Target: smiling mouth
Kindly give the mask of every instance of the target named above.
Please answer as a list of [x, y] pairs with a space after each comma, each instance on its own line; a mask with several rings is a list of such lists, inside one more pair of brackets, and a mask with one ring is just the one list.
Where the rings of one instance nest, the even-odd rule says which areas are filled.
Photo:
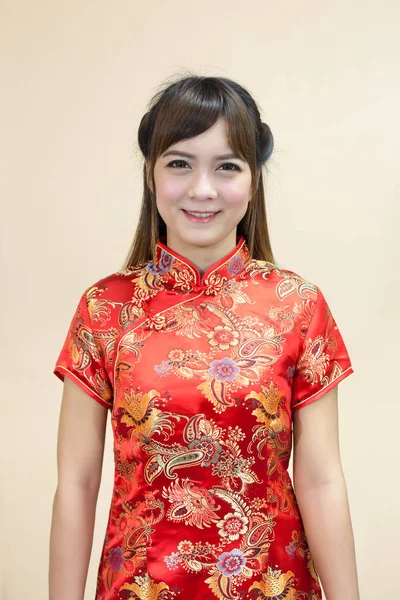
[[200, 212], [194, 211], [189, 211], [182, 209], [183, 212], [188, 220], [194, 223], [208, 223], [212, 221], [220, 211], [212, 211], [206, 212], [198, 211]]

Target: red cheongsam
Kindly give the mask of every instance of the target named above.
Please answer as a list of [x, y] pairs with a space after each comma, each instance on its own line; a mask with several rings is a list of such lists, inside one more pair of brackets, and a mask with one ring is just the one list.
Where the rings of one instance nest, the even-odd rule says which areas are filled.
[[153, 260], [108, 276], [86, 289], [80, 300], [53, 372], [62, 380], [67, 376], [110, 412], [114, 440], [115, 478], [107, 528], [98, 571], [96, 600], [208, 600], [217, 599], [317, 600], [322, 597], [320, 583], [308, 544], [288, 469], [292, 445], [292, 413], [319, 399], [353, 371], [347, 349], [321, 290], [292, 271], [282, 269], [269, 262], [252, 259], [244, 237], [238, 236], [236, 247], [201, 274], [193, 263], [169, 247], [164, 236], [158, 240]]

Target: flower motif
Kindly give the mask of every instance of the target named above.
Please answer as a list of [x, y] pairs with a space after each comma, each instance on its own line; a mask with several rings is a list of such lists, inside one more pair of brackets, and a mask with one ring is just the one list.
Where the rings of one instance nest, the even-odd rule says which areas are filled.
[[158, 265], [156, 265], [152, 260], [145, 265], [145, 269], [151, 273], [155, 275], [163, 273], [162, 272], [162, 271]]
[[182, 556], [187, 556], [192, 554], [194, 547], [193, 543], [192, 542], [187, 540], [184, 540], [180, 542], [179, 543], [177, 547], [179, 552]]
[[129, 529], [133, 527], [134, 519], [131, 515], [126, 513], [123, 513], [116, 519], [115, 524], [119, 531], [124, 532], [126, 533]]
[[236, 425], [233, 428], [230, 424], [228, 427], [228, 439], [232, 440], [233, 441], [241, 441], [245, 439], [246, 435], [238, 425]]
[[201, 466], [209, 466], [214, 463], [218, 462], [219, 458], [222, 448], [218, 441], [214, 440], [209, 436], [204, 435], [199, 439], [195, 439], [187, 445], [190, 450], [195, 448], [199, 449], [205, 453], [205, 459], [201, 462]]
[[292, 380], [295, 372], [295, 365], [291, 365], [287, 367], [287, 371], [286, 380], [287, 380], [289, 384]]
[[244, 266], [244, 262], [240, 256], [234, 256], [229, 262], [229, 267], [228, 269], [230, 274], [233, 275], [237, 274], [242, 270]]
[[148, 316], [146, 320], [143, 325], [145, 329], [146, 328], [147, 328], [151, 330], [159, 330], [166, 326], [166, 316], [163, 314], [160, 315], [152, 313], [151, 311], [148, 311]]
[[290, 542], [288, 546], [285, 547], [287, 554], [292, 558], [294, 558], [296, 554], [296, 545], [293, 541], [291, 542]]
[[122, 548], [118, 547], [114, 549], [111, 549], [109, 554], [108, 561], [112, 570], [116, 572], [120, 570], [125, 561], [125, 557], [124, 559]]
[[169, 271], [172, 267], [175, 261], [175, 257], [174, 257], [169, 253], [163, 250], [161, 254], [160, 263], [159, 263], [164, 272]]
[[257, 598], [261, 597], [270, 599], [277, 598], [285, 598], [285, 600], [294, 600], [298, 595], [294, 588], [295, 580], [294, 572], [289, 571], [285, 573], [278, 569], [274, 571], [269, 564], [267, 572], [262, 574], [262, 581], [256, 581], [250, 586], [248, 591], [255, 595]]
[[246, 562], [246, 559], [241, 550], [235, 548], [229, 552], [222, 553], [219, 557], [219, 562], [217, 563], [217, 567], [222, 573], [228, 577], [234, 575], [238, 575], [241, 571]]
[[127, 427], [134, 428], [138, 432], [142, 434], [146, 434], [152, 426], [159, 412], [158, 404], [161, 399], [158, 390], [152, 389], [145, 393], [137, 389], [132, 389], [128, 392], [124, 393], [123, 400], [121, 397], [121, 404], [122, 414], [120, 418], [120, 422], [126, 424]]
[[180, 362], [184, 359], [185, 355], [185, 354], [182, 349], [176, 348], [169, 351], [168, 355], [168, 359], [174, 362]]
[[227, 513], [222, 520], [217, 523], [217, 527], [220, 529], [219, 534], [222, 538], [227, 538], [231, 541], [237, 540], [239, 536], [245, 534], [248, 529], [248, 518], [240, 513], [236, 511], [233, 513]]
[[157, 275], [161, 275], [171, 269], [175, 260], [173, 256], [163, 250], [160, 257], [159, 261], [150, 261], [146, 264], [145, 269], [151, 273]]
[[238, 344], [239, 332], [234, 330], [230, 327], [226, 325], [218, 325], [210, 332], [206, 335], [209, 339], [209, 344], [214, 347], [217, 346], [221, 350], [228, 350], [230, 346], [235, 346]]
[[154, 369], [159, 376], [161, 377], [165, 377], [169, 374], [171, 370], [171, 365], [167, 362], [169, 361], [163, 361], [158, 365], [154, 365]]
[[210, 368], [208, 372], [219, 381], [223, 382], [226, 381], [231, 381], [235, 379], [239, 371], [239, 368], [234, 361], [228, 358], [223, 358], [222, 360], [218, 359], [211, 362]]
[[170, 555], [164, 556], [164, 560], [168, 569], [173, 570], [177, 569], [180, 562], [180, 558], [178, 552], [174, 552]]

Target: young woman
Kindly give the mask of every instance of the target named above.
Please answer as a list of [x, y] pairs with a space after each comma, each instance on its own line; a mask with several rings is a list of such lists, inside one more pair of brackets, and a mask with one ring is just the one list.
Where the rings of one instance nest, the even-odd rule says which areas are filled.
[[[320, 600], [322, 586], [328, 600], [355, 600], [359, 599], [351, 521], [338, 443], [337, 384], [353, 372], [344, 342], [320, 287], [275, 263], [268, 234], [262, 172], [273, 150], [273, 137], [250, 94], [242, 86], [226, 78], [191, 76], [178, 79], [156, 94], [140, 124], [137, 140], [144, 157], [144, 193], [139, 221], [132, 247], [123, 269], [89, 286], [81, 296], [54, 371], [64, 383], [59, 431], [58, 454], [59, 479], [54, 504], [50, 549], [50, 600], [83, 600], [91, 547], [96, 503], [101, 475], [106, 421], [109, 410], [114, 438], [115, 478], [108, 523], [98, 571], [96, 600], [237, 599]], [[294, 430], [293, 486], [288, 470]]]

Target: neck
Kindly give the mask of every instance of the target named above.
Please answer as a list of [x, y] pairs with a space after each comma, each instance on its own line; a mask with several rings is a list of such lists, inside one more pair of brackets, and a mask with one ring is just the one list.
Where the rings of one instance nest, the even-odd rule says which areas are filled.
[[195, 245], [188, 243], [178, 238], [172, 233], [167, 232], [166, 241], [167, 246], [179, 254], [187, 259], [195, 265], [199, 271], [201, 277], [209, 267], [227, 254], [236, 247], [237, 243], [236, 232], [236, 227], [227, 237], [215, 244]]

